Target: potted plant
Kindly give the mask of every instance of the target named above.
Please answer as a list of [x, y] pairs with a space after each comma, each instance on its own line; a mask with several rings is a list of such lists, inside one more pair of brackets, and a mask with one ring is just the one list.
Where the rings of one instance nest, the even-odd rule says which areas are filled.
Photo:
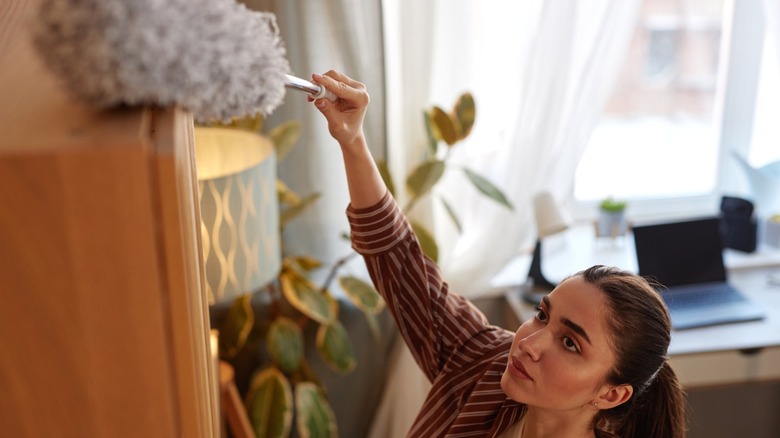
[[611, 197], [608, 197], [600, 202], [597, 224], [596, 228], [597, 236], [602, 237], [609, 237], [613, 238], [625, 235], [628, 227], [625, 212], [627, 204], [625, 201], [616, 200]]
[[[219, 357], [233, 369], [238, 390], [243, 399], [246, 416], [255, 436], [287, 438], [292, 434], [294, 425], [299, 436], [333, 437], [338, 435], [335, 416], [324, 388], [304, 352], [304, 327], [316, 328], [316, 349], [325, 365], [340, 376], [350, 373], [356, 366], [355, 354], [346, 330], [339, 318], [339, 302], [330, 291], [331, 276], [325, 285], [317, 285], [311, 279], [312, 272], [323, 267], [320, 261], [308, 256], [287, 254], [283, 248], [281, 268], [276, 279], [255, 294], [248, 293], [225, 305], [211, 306], [212, 325], [219, 333]], [[338, 282], [348, 300], [365, 315], [374, 336], [379, 337], [378, 315], [385, 305], [382, 299], [369, 283], [351, 276], [338, 276]], [[300, 136], [300, 122], [291, 120], [263, 133], [263, 118], [253, 117], [218, 125], [262, 134], [272, 141], [278, 161], [283, 160]], [[275, 189], [280, 203], [279, 217], [280, 235], [288, 223], [304, 213], [320, 197], [318, 192], [301, 197], [277, 178]]]
[[[247, 413], [256, 436], [291, 436], [295, 416], [298, 436], [338, 436], [335, 416], [324, 389], [304, 354], [303, 326], [317, 325], [317, 351], [326, 364], [337, 374], [348, 374], [356, 367], [356, 359], [348, 333], [338, 319], [338, 303], [329, 292], [335, 280], [352, 304], [363, 312], [375, 338], [379, 337], [378, 314], [384, 310], [384, 302], [372, 285], [356, 277], [339, 275], [340, 269], [358, 253], [354, 252], [335, 262], [322, 285], [314, 284], [310, 278], [311, 271], [324, 268], [321, 262], [305, 255], [284, 255], [278, 280], [263, 292], [271, 302], [269, 314], [257, 314], [253, 308], [250, 294], [239, 298], [215, 322], [219, 330], [219, 350], [221, 358], [240, 370], [249, 368], [251, 375], [249, 386], [243, 393]], [[468, 136], [474, 123], [476, 112], [474, 101], [470, 93], [464, 93], [458, 99], [451, 111], [447, 112], [436, 106], [424, 112], [428, 141], [427, 156], [407, 177], [405, 187], [411, 197], [403, 208], [405, 212], [411, 210], [423, 196], [428, 195], [448, 167], [449, 152], [455, 145]], [[306, 211], [319, 197], [319, 192], [302, 197], [277, 179], [277, 194], [281, 204], [280, 223], [282, 227]], [[283, 160], [300, 136], [300, 122], [288, 121], [264, 133], [274, 144], [278, 160]], [[479, 192], [509, 209], [511, 205], [504, 194], [488, 180], [469, 168], [459, 167], [463, 173]], [[426, 255], [437, 260], [438, 248], [434, 236], [422, 224], [411, 222]], [[263, 120], [259, 118], [234, 120], [229, 126], [254, 132], [263, 132]], [[391, 193], [397, 190], [384, 161], [376, 163]], [[443, 204], [458, 230], [461, 224], [453, 208], [444, 198], [437, 197]]]

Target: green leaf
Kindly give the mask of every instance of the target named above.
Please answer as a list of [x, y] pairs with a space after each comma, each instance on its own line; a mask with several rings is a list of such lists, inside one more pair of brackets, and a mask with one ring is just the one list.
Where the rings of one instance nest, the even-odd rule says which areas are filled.
[[300, 137], [301, 125], [300, 121], [295, 120], [291, 120], [277, 126], [269, 131], [267, 134], [273, 142], [275, 146], [275, 150], [277, 158], [277, 162], [281, 162], [288, 154]]
[[439, 141], [436, 137], [434, 133], [432, 124], [433, 124], [432, 120], [428, 113], [428, 112], [423, 111], [424, 120], [424, 124], [428, 141], [428, 146], [429, 152], [431, 157], [436, 157], [438, 151]]
[[329, 323], [320, 325], [317, 334], [316, 341], [316, 345], [320, 355], [329, 367], [338, 373], [342, 374], [346, 374], [352, 371], [356, 365], [353, 348], [346, 331], [341, 323], [336, 319]]
[[599, 205], [601, 210], [609, 212], [619, 212], [625, 210], [627, 203], [626, 201], [622, 201], [616, 200], [612, 198], [607, 198], [602, 200]]
[[288, 318], [279, 316], [273, 321], [267, 335], [267, 346], [270, 356], [283, 372], [289, 374], [295, 372], [300, 366], [302, 361], [304, 349], [304, 341], [301, 328], [292, 320]]
[[434, 238], [421, 224], [411, 221], [411, 225], [416, 236], [422, 248], [424, 254], [428, 256], [432, 260], [437, 263], [438, 259], [438, 247]]
[[310, 382], [301, 382], [296, 385], [295, 389], [296, 419], [298, 435], [302, 438], [337, 438], [338, 434], [335, 416], [326, 398], [317, 386]]
[[372, 285], [358, 278], [351, 276], [339, 277], [339, 283], [352, 303], [357, 307], [367, 313], [376, 314], [380, 312], [384, 307], [384, 302], [382, 298]]
[[461, 129], [457, 120], [454, 119], [439, 107], [434, 105], [428, 113], [428, 116], [431, 122], [431, 129], [434, 137], [438, 140], [443, 140], [446, 144], [451, 146], [458, 141], [459, 133]]
[[440, 199], [446, 210], [449, 216], [453, 222], [458, 232], [458, 233], [462, 233], [462, 227], [460, 222], [454, 210], [450, 204], [444, 198], [440, 198]]
[[309, 280], [299, 275], [297, 275], [283, 268], [280, 278], [283, 293], [288, 302], [299, 311], [308, 317], [322, 324], [325, 324], [335, 319], [336, 313], [337, 303], [329, 294], [320, 292], [317, 287]]
[[439, 180], [443, 174], [445, 169], [445, 165], [444, 161], [438, 160], [431, 160], [423, 163], [416, 167], [408, 177], [406, 182], [407, 188], [413, 198], [419, 198], [430, 190]]
[[313, 193], [305, 198], [297, 205], [292, 206], [285, 209], [281, 212], [280, 217], [280, 225], [282, 229], [292, 220], [301, 214], [312, 204], [320, 197], [320, 193]]
[[461, 129], [460, 135], [458, 139], [461, 140], [467, 137], [470, 133], [474, 125], [476, 114], [475, 102], [473, 96], [468, 92], [461, 95], [453, 108], [454, 116], [459, 122]]
[[256, 437], [288, 438], [292, 427], [293, 410], [292, 389], [288, 380], [276, 367], [269, 367], [256, 373], [253, 377], [250, 388], [245, 400], [247, 411], [255, 433]]
[[504, 194], [488, 180], [467, 168], [463, 169], [469, 179], [481, 193], [503, 205], [510, 210], [513, 210], [513, 207]]
[[386, 161], [384, 160], [377, 160], [376, 164], [381, 176], [391, 195], [395, 196], [395, 186]]
[[247, 294], [234, 299], [226, 314], [225, 318], [219, 329], [219, 338], [220, 352], [224, 354], [224, 358], [232, 358], [243, 348], [251, 331], [255, 321], [254, 314], [251, 304], [251, 295]]

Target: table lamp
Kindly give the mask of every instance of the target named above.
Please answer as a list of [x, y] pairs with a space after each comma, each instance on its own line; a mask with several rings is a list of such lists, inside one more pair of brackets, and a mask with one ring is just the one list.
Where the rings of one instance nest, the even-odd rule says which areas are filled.
[[[257, 292], [277, 277], [281, 266], [279, 212], [278, 198], [276, 192], [276, 160], [273, 146], [267, 138], [251, 132], [228, 128], [195, 127], [195, 142], [201, 217], [202, 246], [207, 293], [211, 304], [229, 301], [246, 294]], [[235, 384], [233, 367], [225, 361], [218, 361], [219, 383], [222, 411], [233, 437], [253, 437], [254, 433]], [[215, 362], [217, 346], [211, 345]], [[212, 334], [212, 340], [218, 335]]]
[[526, 283], [522, 289], [522, 295], [525, 300], [533, 304], [538, 304], [541, 298], [554, 289], [556, 285], [547, 280], [542, 273], [542, 239], [568, 229], [568, 223], [561, 213], [552, 195], [548, 192], [540, 192], [534, 196], [533, 201], [534, 216], [537, 233], [537, 238]]
[[201, 215], [201, 224], [206, 288], [211, 304], [228, 301], [245, 294], [256, 292], [276, 278], [281, 267], [279, 209], [276, 191], [276, 162], [273, 146], [267, 138], [255, 133], [228, 128], [196, 127], [195, 140]]

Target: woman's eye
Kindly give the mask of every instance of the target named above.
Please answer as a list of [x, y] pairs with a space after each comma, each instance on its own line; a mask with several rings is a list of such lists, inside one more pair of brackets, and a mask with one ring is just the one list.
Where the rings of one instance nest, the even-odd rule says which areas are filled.
[[536, 312], [535, 317], [538, 321], [544, 322], [547, 320], [547, 316], [543, 309], [541, 307], [537, 306], [535, 308]]
[[576, 343], [569, 337], [564, 337], [563, 340], [563, 344], [565, 349], [572, 352], [579, 352], [579, 349]]

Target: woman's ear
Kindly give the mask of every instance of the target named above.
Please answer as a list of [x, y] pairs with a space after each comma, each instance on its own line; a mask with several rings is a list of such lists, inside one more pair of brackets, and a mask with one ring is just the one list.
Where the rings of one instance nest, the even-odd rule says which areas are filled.
[[595, 401], [599, 409], [609, 409], [622, 404], [629, 400], [633, 393], [633, 386], [626, 384], [621, 385], [605, 387], [603, 392], [599, 395]]

